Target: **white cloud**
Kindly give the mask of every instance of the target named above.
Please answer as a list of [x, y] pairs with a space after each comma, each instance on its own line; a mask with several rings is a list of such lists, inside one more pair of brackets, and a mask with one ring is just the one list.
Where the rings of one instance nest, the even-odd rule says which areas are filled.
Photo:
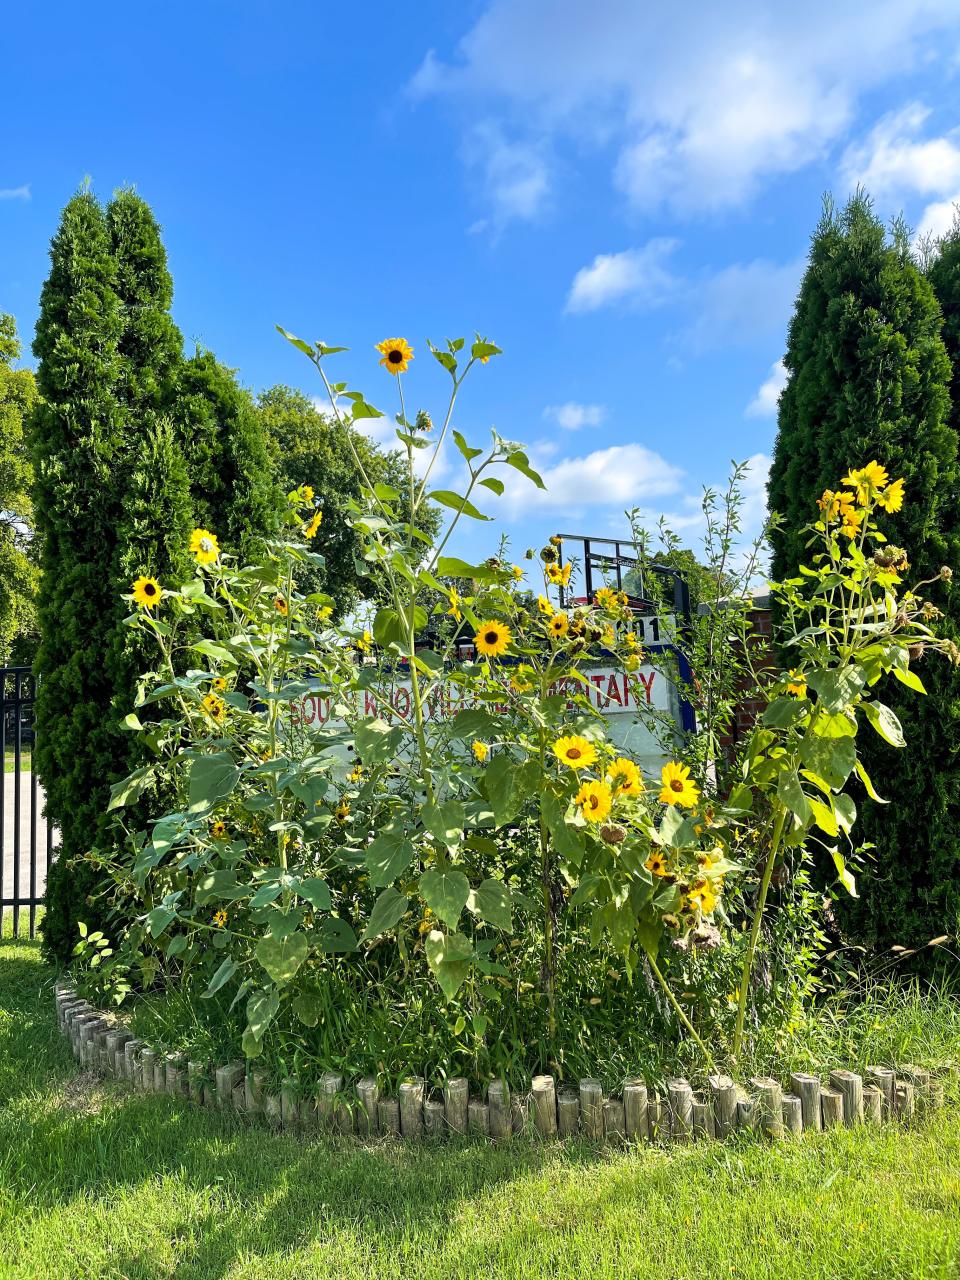
[[960, 217], [960, 189], [952, 197], [927, 205], [922, 214], [915, 236], [917, 241], [929, 238], [939, 238], [950, 232]]
[[863, 140], [847, 148], [843, 160], [843, 176], [849, 186], [862, 185], [871, 195], [884, 200], [902, 200], [911, 194], [943, 196], [960, 190], [960, 130], [954, 130], [942, 136], [925, 139], [917, 136], [931, 114], [929, 109], [918, 103], [912, 103], [883, 117]]
[[546, 420], [555, 422], [565, 430], [575, 431], [585, 426], [592, 427], [598, 426], [605, 420], [606, 412], [604, 405], [582, 404], [571, 400], [560, 405], [548, 406], [544, 409], [543, 416]]
[[771, 418], [776, 416], [780, 395], [787, 383], [789, 376], [782, 359], [772, 365], [768, 376], [745, 409], [745, 417]]
[[627, 299], [635, 299], [653, 307], [676, 292], [678, 282], [665, 265], [666, 260], [676, 248], [678, 241], [657, 236], [642, 247], [612, 254], [598, 254], [590, 265], [578, 270], [571, 287], [566, 306], [568, 312], [582, 312], [595, 310], [610, 303]]
[[0, 200], [16, 199], [27, 200], [31, 199], [31, 191], [30, 184], [24, 184], [18, 187], [12, 188], [0, 189]]
[[[492, 207], [494, 224], [499, 227], [512, 220], [535, 221], [543, 212], [551, 192], [547, 162], [542, 150], [535, 142], [508, 139], [500, 125], [492, 121], [484, 121], [474, 126], [465, 140], [463, 154], [468, 166], [479, 171], [485, 195]], [[482, 220], [471, 230], [482, 230], [486, 223]]]
[[665, 206], [692, 213], [734, 205], [749, 197], [763, 182], [819, 159], [842, 138], [863, 96], [945, 48], [945, 34], [960, 27], [957, 0], [875, 0], [870, 4], [844, 5], [832, 0], [811, 0], [806, 4], [773, 6], [761, 0], [655, 6], [628, 0], [490, 0], [449, 61], [430, 53], [409, 85], [415, 96], [440, 95], [463, 104], [463, 111], [535, 128], [544, 140], [568, 139], [579, 147], [606, 148], [613, 156], [615, 182], [634, 206], [648, 211]]
[[657, 453], [636, 442], [593, 451], [583, 456], [567, 458], [547, 466], [540, 463], [536, 450], [531, 450], [531, 461], [543, 478], [547, 490], [536, 489], [521, 476], [504, 477], [507, 482], [505, 500], [515, 513], [533, 508], [559, 510], [573, 517], [585, 508], [612, 507], [621, 511], [660, 496], [675, 493], [680, 489], [684, 473]]

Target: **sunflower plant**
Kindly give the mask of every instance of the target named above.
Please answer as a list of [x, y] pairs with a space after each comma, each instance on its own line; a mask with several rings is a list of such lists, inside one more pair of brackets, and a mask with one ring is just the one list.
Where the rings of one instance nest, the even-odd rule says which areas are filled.
[[[865, 724], [896, 749], [906, 746], [897, 716], [877, 697], [877, 687], [887, 675], [919, 694], [926, 692], [914, 665], [926, 653], [940, 653], [956, 665], [960, 654], [952, 641], [937, 639], [932, 629], [939, 611], [918, 593], [930, 582], [905, 585], [910, 566], [907, 551], [889, 543], [880, 526], [884, 513], [897, 513], [905, 500], [903, 480], [893, 479], [877, 461], [850, 470], [836, 490], [826, 490], [818, 501], [819, 517], [808, 527], [810, 558], [796, 576], [770, 587], [784, 618], [783, 632], [790, 665], [772, 689], [769, 704], [752, 731], [742, 756], [739, 780], [727, 804], [752, 829], [761, 871], [737, 996], [737, 1010], [731, 1049], [734, 1059], [741, 1053], [753, 969], [764, 912], [775, 867], [790, 849], [818, 851], [832, 860], [841, 887], [855, 894], [855, 878], [848, 865], [857, 810], [847, 786], [855, 776], [871, 801], [885, 804], [858, 755], [858, 735]], [[944, 566], [940, 577], [951, 578], [951, 568]]]

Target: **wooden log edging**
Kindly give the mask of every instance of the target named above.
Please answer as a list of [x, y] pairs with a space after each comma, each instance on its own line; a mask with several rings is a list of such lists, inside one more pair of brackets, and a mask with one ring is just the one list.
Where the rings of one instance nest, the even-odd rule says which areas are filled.
[[724, 1140], [738, 1133], [758, 1135], [774, 1142], [831, 1127], [907, 1123], [917, 1115], [944, 1106], [944, 1076], [911, 1064], [866, 1067], [863, 1074], [835, 1066], [819, 1074], [794, 1072], [784, 1086], [770, 1077], [752, 1078], [745, 1087], [723, 1073], [710, 1075], [699, 1093], [683, 1078], [673, 1078], [653, 1084], [639, 1078], [625, 1080], [620, 1096], [605, 1094], [599, 1080], [559, 1081], [546, 1073], [534, 1077], [527, 1095], [512, 1093], [505, 1079], [490, 1080], [484, 1096], [472, 1096], [467, 1079], [451, 1078], [435, 1090], [419, 1075], [406, 1078], [395, 1097], [382, 1096], [378, 1080], [368, 1076], [352, 1082], [333, 1072], [322, 1077], [311, 1095], [294, 1079], [283, 1080], [277, 1093], [268, 1093], [264, 1073], [239, 1061], [213, 1065], [162, 1051], [139, 1040], [115, 1018], [92, 1007], [65, 981], [55, 985], [56, 1022], [84, 1069], [142, 1092], [163, 1092], [199, 1105], [248, 1117], [257, 1116], [284, 1130], [415, 1141], [466, 1136], [502, 1143], [522, 1133], [543, 1140], [578, 1138], [601, 1143]]

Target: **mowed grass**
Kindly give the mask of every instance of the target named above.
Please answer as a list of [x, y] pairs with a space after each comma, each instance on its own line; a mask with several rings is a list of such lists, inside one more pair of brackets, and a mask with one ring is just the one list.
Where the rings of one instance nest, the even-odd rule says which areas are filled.
[[77, 1280], [81, 1277], [155, 1279], [314, 1277], [346, 1280], [394, 1277], [654, 1278], [763, 1277], [841, 1280], [956, 1276], [960, 1271], [960, 1115], [952, 1106], [912, 1129], [841, 1130], [774, 1149], [752, 1142], [609, 1152], [514, 1143], [508, 1148], [445, 1145], [418, 1149], [299, 1141], [181, 1106], [163, 1097], [141, 1097], [78, 1075], [52, 1014], [52, 973], [41, 964], [36, 944], [0, 940], [0, 1277]]

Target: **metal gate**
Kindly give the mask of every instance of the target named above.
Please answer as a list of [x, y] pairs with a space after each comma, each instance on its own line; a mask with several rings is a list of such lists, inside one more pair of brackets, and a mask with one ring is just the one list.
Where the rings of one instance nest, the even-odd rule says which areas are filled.
[[30, 938], [36, 935], [37, 909], [42, 903], [48, 869], [55, 853], [54, 832], [43, 816], [44, 796], [33, 767], [35, 678], [29, 667], [0, 667], [0, 759], [3, 771], [0, 792], [0, 935], [4, 934], [8, 911], [12, 916], [12, 931], [15, 938], [24, 932], [25, 917]]

